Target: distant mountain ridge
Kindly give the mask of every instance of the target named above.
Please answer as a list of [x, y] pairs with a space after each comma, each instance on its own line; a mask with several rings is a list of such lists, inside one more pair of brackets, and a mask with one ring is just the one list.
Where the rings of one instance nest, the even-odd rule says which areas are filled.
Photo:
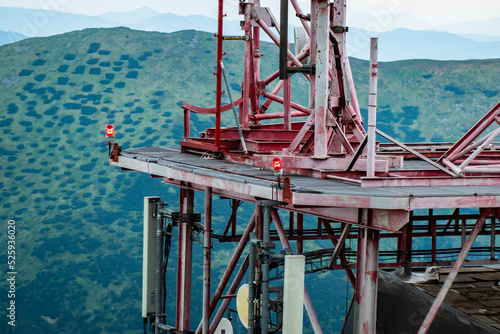
[[457, 22], [449, 24], [442, 25], [437, 27], [439, 29], [448, 31], [452, 33], [459, 34], [477, 34], [492, 35], [498, 37], [500, 36], [500, 29], [498, 29], [500, 26], [500, 17], [497, 17], [486, 20], [480, 21], [469, 21]]
[[97, 16], [109, 21], [127, 25], [127, 24], [134, 23], [146, 20], [163, 14], [146, 7], [141, 8], [127, 12], [110, 12]]
[[117, 26], [117, 24], [99, 17], [61, 12], [52, 10], [32, 9], [9, 7], [0, 7], [0, 30], [16, 32], [27, 37], [45, 37], [76, 30], [81, 30], [86, 28], [99, 27], [110, 27]]
[[[379, 36], [380, 44], [379, 61], [389, 61], [409, 59], [463, 60], [470, 59], [489, 59], [500, 58], [500, 36], [485, 35], [478, 32], [485, 32], [485, 27], [500, 26], [500, 18], [478, 23], [475, 30], [462, 29], [462, 24], [442, 26], [457, 31], [460, 35], [432, 29], [432, 25], [409, 14], [404, 13], [387, 17], [377, 18], [370, 14], [352, 10], [347, 13], [353, 18], [347, 40], [350, 56], [362, 59], [369, 59], [369, 37]], [[0, 30], [12, 31], [23, 36], [3, 38], [0, 34], [0, 45], [14, 42], [26, 36], [37, 37], [49, 36], [89, 28], [126, 26], [133, 29], [168, 33], [185, 30], [194, 30], [215, 33], [217, 29], [217, 23], [215, 19], [200, 15], [182, 16], [168, 13], [162, 14], [148, 8], [142, 8], [129, 12], [113, 12], [95, 16], [81, 15], [51, 11], [4, 7], [0, 7]], [[226, 21], [224, 25], [224, 34], [229, 35], [242, 35], [239, 21]], [[383, 32], [368, 31], [362, 28], [381, 28]], [[399, 26], [406, 27], [394, 29]]]
[[405, 59], [458, 60], [479, 59], [495, 59], [500, 58], [500, 41], [485, 42], [481, 42], [445, 32], [433, 30], [416, 31], [401, 28], [394, 30], [381, 33], [370, 32], [357, 28], [351, 28], [347, 36], [347, 49], [350, 56], [362, 59], [368, 59], [370, 53], [369, 48], [369, 37], [379, 37], [379, 61], [395, 61]]
[[9, 43], [14, 43], [21, 40], [26, 38], [27, 37], [14, 32], [8, 31], [0, 31], [0, 45], [11, 44]]

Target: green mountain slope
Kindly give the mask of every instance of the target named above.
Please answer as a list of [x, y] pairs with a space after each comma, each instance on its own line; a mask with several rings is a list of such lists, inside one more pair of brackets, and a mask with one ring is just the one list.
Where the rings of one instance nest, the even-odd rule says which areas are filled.
[[[379, 107], [377, 116], [379, 128], [388, 133], [393, 132], [394, 136], [401, 140], [408, 141], [425, 141], [429, 142], [444, 141], [456, 141], [476, 122], [500, 100], [500, 82], [497, 77], [500, 73], [500, 59], [489, 60], [453, 61], [409, 60], [397, 62], [381, 63], [379, 69]], [[357, 77], [357, 82], [365, 82], [361, 78]]]
[[[6, 245], [7, 220], [15, 219], [17, 228], [16, 269], [19, 273], [16, 293], [18, 332], [65, 333], [104, 333], [139, 332], [142, 326], [140, 314], [142, 239], [142, 196], [159, 195], [176, 207], [176, 189], [138, 173], [122, 172], [107, 165], [107, 147], [103, 145], [105, 124], [115, 124], [116, 140], [125, 148], [153, 145], [175, 145], [182, 137], [182, 111], [179, 106], [183, 100], [193, 104], [208, 107], [214, 105], [215, 40], [212, 34], [190, 31], [169, 34], [135, 31], [124, 28], [91, 29], [45, 38], [30, 39], [0, 47], [0, 157], [0, 192], [1, 244]], [[379, 128], [401, 140], [455, 140], [498, 100], [500, 60], [459, 62], [411, 61], [380, 64]], [[242, 79], [242, 42], [225, 42], [225, 64], [234, 91], [239, 90]], [[352, 64], [360, 101], [366, 113], [368, 63], [353, 59]], [[277, 49], [267, 44], [262, 46], [264, 76], [277, 68]], [[324, 307], [332, 310], [324, 321], [333, 329], [340, 327], [343, 311], [334, 301], [324, 302]], [[295, 75], [292, 91], [297, 102], [306, 103], [305, 80]], [[227, 203], [220, 200], [214, 207], [214, 225], [219, 228], [227, 218]], [[192, 134], [212, 125], [213, 119], [193, 116]], [[216, 261], [222, 265], [229, 259], [233, 245], [218, 245], [219, 255]], [[201, 294], [201, 286], [195, 286], [194, 303]], [[0, 328], [3, 333], [12, 329], [2, 321]], [[230, 115], [224, 115], [224, 124], [233, 124]], [[243, 206], [243, 215], [252, 211], [252, 205]], [[202, 208], [202, 198], [197, 197], [195, 207]], [[201, 249], [196, 248], [195, 258], [202, 259]], [[0, 291], [6, 291], [6, 280], [0, 282]], [[172, 287], [169, 291], [169, 302], [175, 299]], [[8, 302], [6, 294], [2, 294], [2, 306]], [[193, 309], [194, 315], [199, 313], [199, 302]], [[202, 274], [196, 265], [194, 278]], [[2, 263], [7, 263], [6, 253], [2, 252]]]

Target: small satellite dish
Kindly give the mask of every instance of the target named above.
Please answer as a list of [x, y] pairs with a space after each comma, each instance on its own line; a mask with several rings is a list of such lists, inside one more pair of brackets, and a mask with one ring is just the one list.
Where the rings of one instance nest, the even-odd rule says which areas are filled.
[[226, 318], [222, 318], [214, 333], [217, 334], [233, 334], [233, 330], [231, 322]]
[[237, 309], [238, 315], [240, 320], [245, 327], [246, 328], [248, 328], [248, 302], [249, 290], [249, 286], [248, 284], [244, 284], [239, 288], [236, 299]]
[[[295, 27], [294, 30], [295, 51], [295, 55], [298, 55], [304, 46], [307, 42], [309, 38], [304, 28], [302, 27]], [[309, 57], [306, 57], [303, 61], [302, 59], [302, 64], [306, 65], [309, 61]]]

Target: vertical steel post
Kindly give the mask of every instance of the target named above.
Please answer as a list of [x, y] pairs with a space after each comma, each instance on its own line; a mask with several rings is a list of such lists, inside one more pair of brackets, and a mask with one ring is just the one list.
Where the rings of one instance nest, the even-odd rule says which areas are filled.
[[453, 282], [457, 275], [459, 270], [466, 258], [477, 236], [481, 230], [487, 218], [490, 213], [490, 209], [485, 209], [481, 214], [474, 226], [460, 252], [458, 256], [441, 289], [435, 299], [431, 307], [418, 332], [418, 334], [426, 334], [445, 298], [453, 283]]
[[433, 216], [432, 218], [433, 213], [433, 209], [429, 209], [429, 215], [431, 220], [429, 222], [429, 226], [431, 230], [431, 261], [436, 263], [437, 259], [436, 260], [437, 252], [437, 224], [436, 220]]
[[466, 219], [461, 219], [461, 247], [464, 247], [466, 240]]
[[376, 129], [377, 94], [378, 66], [378, 38], [371, 38], [370, 53], [370, 67], [369, 90], [369, 105], [368, 126], [367, 163], [367, 177], [374, 178], [375, 173]]
[[203, 297], [203, 334], [208, 334], [210, 317], [211, 314], [210, 309], [210, 294], [211, 272], [211, 242], [212, 220], [212, 187], [206, 187], [205, 192], [205, 213], [204, 220], [205, 218], [204, 237], [204, 274]]
[[249, 284], [248, 307], [248, 334], [255, 334], [255, 312], [254, 314], [255, 306], [255, 277], [256, 255], [256, 246], [257, 240], [253, 234], [250, 241], [249, 256]]
[[262, 259], [261, 263], [262, 269], [261, 292], [262, 290], [261, 334], [268, 334], [269, 303], [269, 273], [271, 252], [270, 251], [273, 245], [270, 238], [271, 208], [282, 203], [276, 201], [265, 200], [257, 202], [263, 211], [263, 235], [261, 249], [262, 247], [261, 255]]
[[242, 93], [243, 101], [240, 108], [240, 113], [239, 117], [240, 123], [244, 128], [248, 128], [249, 103], [250, 95], [250, 90], [251, 76], [253, 76], [252, 69], [253, 58], [252, 49], [253, 49], [252, 44], [252, 26], [251, 21], [252, 5], [249, 1], [248, 3], [242, 4], [244, 12], [244, 25], [242, 28], [244, 32], [246, 40], [244, 47], [244, 65], [243, 74]]
[[316, 48], [312, 48], [316, 56], [315, 85], [315, 103], [314, 114], [315, 118], [314, 143], [314, 158], [321, 159], [327, 158], [328, 154], [328, 131], [327, 124], [328, 104], [329, 78], [330, 50], [329, 33], [330, 31], [329, 0], [313, 0], [312, 4], [317, 3], [318, 8], [315, 34], [316, 32]]
[[283, 102], [284, 114], [284, 130], [287, 131], [291, 130], [291, 85], [290, 78], [289, 78], [285, 80], [284, 81], [283, 96], [284, 104]]
[[367, 250], [366, 273], [367, 276], [365, 282], [364, 297], [365, 301], [368, 306], [363, 313], [365, 318], [369, 325], [369, 332], [376, 333], [376, 318], [377, 302], [378, 280], [379, 243], [380, 231], [376, 230], [367, 230], [368, 237], [366, 250]]
[[[310, 42], [310, 53], [309, 57], [311, 66], [314, 68], [316, 67], [316, 54], [317, 26], [318, 4], [317, 0], [311, 0], [311, 11], [310, 9], [311, 16], [310, 21], [311, 19]], [[311, 75], [309, 79], [309, 108], [313, 110], [315, 105], [316, 75]]]
[[[251, 61], [252, 68], [250, 87], [250, 104], [252, 107], [252, 114], [258, 114], [260, 109], [258, 86], [260, 79], [260, 56], [261, 58], [260, 49], [260, 27], [257, 25], [252, 28], [252, 45], [251, 43], [252, 51], [251, 49], [252, 63]], [[242, 126], [244, 129], [248, 129], [248, 117], [250, 116], [246, 115], [243, 123], [242, 121]], [[260, 0], [254, 0], [252, 7], [256, 9], [260, 7]], [[256, 122], [258, 123], [258, 119]]]
[[162, 319], [164, 311], [163, 308], [163, 276], [163, 255], [164, 221], [163, 223], [164, 217], [161, 211], [161, 206], [158, 202], [157, 213], [157, 230], [156, 253], [156, 278], [155, 301], [155, 333], [161, 334], [161, 329], [158, 327], [161, 322], [162, 324]]
[[[376, 334], [376, 328], [377, 291], [378, 281], [378, 265], [379, 243], [380, 234], [378, 230], [360, 228], [358, 232], [358, 251], [357, 255], [358, 259], [356, 272], [355, 309], [354, 334]], [[367, 209], [368, 226], [373, 219], [371, 209]]]
[[[257, 202], [256, 205], [256, 212], [255, 231], [257, 239], [262, 240], [263, 240], [263, 213], [262, 208]], [[255, 275], [256, 277], [260, 277], [261, 273], [261, 268], [260, 261], [258, 260], [256, 261], [255, 270]]]
[[220, 150], [221, 114], [222, 87], [222, 76], [220, 64], [223, 54], [223, 19], [224, 15], [223, 10], [223, 0], [218, 0], [218, 20], [217, 43], [217, 61], [216, 84], [216, 126], [215, 144], [218, 151]]
[[184, 109], [184, 138], [189, 138], [190, 136], [190, 115], [191, 111], [186, 109]]
[[[345, 24], [346, 14], [346, 9], [345, 0], [334, 0], [329, 10], [330, 20], [329, 27], [335, 27], [333, 30], [329, 28], [328, 33], [333, 33], [333, 35], [337, 44], [338, 55], [339, 59], [337, 59], [335, 48], [330, 48], [332, 55], [329, 60], [330, 64], [329, 69], [329, 75], [331, 79], [330, 92], [331, 97], [330, 102], [330, 107], [336, 115], [341, 115], [344, 110], [346, 96], [346, 92], [344, 80], [345, 73], [343, 61], [344, 60], [343, 53], [345, 42], [345, 32], [343, 28], [347, 25]], [[338, 65], [340, 65], [340, 69], [339, 71]]]
[[261, 334], [268, 334], [269, 301], [269, 272], [270, 260], [269, 262], [270, 253], [267, 247], [270, 243], [270, 233], [271, 211], [271, 206], [264, 204], [263, 209], [263, 242], [264, 246], [262, 251], [263, 255], [262, 266], [262, 306], [261, 329]]
[[[402, 231], [402, 239], [403, 237], [402, 244], [403, 248], [402, 257], [402, 263], [408, 264], [412, 262], [412, 255], [413, 233], [413, 211], [410, 211], [410, 217], [409, 222], [405, 225]], [[405, 274], [411, 274], [412, 270], [411, 266], [404, 266], [404, 270]]]
[[279, 76], [280, 80], [287, 80], [289, 76], [287, 71], [288, 61], [288, 0], [281, 0], [280, 5], [280, 30], [279, 53]]
[[491, 220], [491, 227], [490, 234], [491, 232], [490, 241], [490, 256], [491, 260], [495, 260], [496, 256], [495, 253], [496, 248], [495, 244], [496, 224], [496, 219], [499, 217], [493, 217]]
[[303, 230], [303, 214], [299, 213], [297, 213], [297, 233], [298, 237], [296, 243], [296, 249], [297, 247], [296, 253], [298, 254], [302, 254], [303, 252], [303, 242], [302, 238]]
[[[253, 31], [252, 52], [253, 50], [252, 59], [252, 71], [253, 69], [252, 78], [252, 93], [251, 97], [252, 103], [252, 114], [258, 114], [260, 108], [259, 101], [260, 97], [258, 93], [258, 90], [257, 86], [260, 81], [260, 56], [261, 58], [260, 49], [260, 28], [258, 25], [253, 27]], [[241, 126], [245, 129], [249, 128], [248, 121], [249, 116], [246, 114], [244, 121]], [[254, 7], [260, 7], [260, 0], [254, 0]]]
[[194, 191], [186, 188], [181, 188], [180, 195], [180, 210], [181, 218], [179, 224], [179, 241], [177, 279], [177, 306], [176, 325], [178, 333], [185, 333], [189, 332], [190, 326], [191, 304], [191, 288], [192, 266], [192, 227], [190, 223], [181, 217], [193, 213], [193, 205]]
[[366, 229], [358, 227], [357, 246], [356, 278], [355, 286], [354, 299], [355, 306], [354, 321], [354, 334], [361, 333], [360, 327], [362, 328], [361, 310], [360, 312], [363, 295], [363, 290], [365, 282], [366, 276], [366, 257], [363, 255], [366, 254]]

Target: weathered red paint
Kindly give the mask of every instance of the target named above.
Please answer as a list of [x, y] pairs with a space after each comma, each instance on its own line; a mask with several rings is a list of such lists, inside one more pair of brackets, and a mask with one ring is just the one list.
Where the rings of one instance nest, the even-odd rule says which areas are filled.
[[[178, 261], [177, 280], [177, 300], [176, 327], [178, 331], [189, 331], [190, 329], [191, 308], [192, 256], [192, 230], [191, 225], [184, 221], [180, 221], [179, 224]], [[187, 189], [181, 189], [180, 194], [180, 212], [187, 214], [193, 212], [194, 191]]]
[[211, 250], [212, 246], [211, 244], [212, 222], [212, 190], [209, 186], [205, 190], [205, 208], [204, 215], [205, 219], [204, 234], [204, 262], [203, 266], [204, 270], [203, 281], [203, 293], [202, 328], [204, 334], [208, 334], [210, 319], [211, 310], [210, 307], [210, 294], [211, 272]]
[[[367, 160], [361, 155], [352, 169], [348, 170], [354, 152], [366, 136], [363, 127], [348, 57], [345, 51], [345, 33], [337, 30], [345, 25], [345, 0], [312, 0], [310, 24], [300, 9], [297, 0], [290, 0], [310, 38], [297, 56], [287, 50], [289, 66], [302, 67], [301, 61], [309, 56], [316, 72], [303, 75], [310, 84], [310, 101], [307, 107], [294, 103], [288, 86], [279, 81], [272, 90], [269, 86], [280, 74], [276, 71], [264, 79], [260, 79], [260, 63], [262, 56], [259, 43], [261, 28], [277, 44], [279, 39], [259, 15], [260, 0], [249, 0], [240, 4], [244, 16], [243, 27], [245, 45], [242, 93], [235, 103], [240, 109], [239, 124], [243, 129], [250, 153], [242, 154], [236, 127], [220, 128], [221, 113], [230, 109], [231, 105], [221, 105], [221, 84], [222, 34], [223, 0], [218, 0], [217, 66], [216, 105], [212, 108], [202, 108], [183, 103], [185, 138], [181, 145], [183, 152], [219, 152], [226, 161], [268, 169], [274, 157], [280, 156], [286, 173], [321, 178], [325, 182], [340, 181], [335, 186], [359, 186], [357, 195], [337, 193], [308, 193], [287, 187], [283, 190], [260, 183], [242, 180], [248, 176], [227, 171], [231, 178], [207, 172], [211, 167], [197, 166], [192, 168], [142, 161], [120, 153], [116, 144], [110, 163], [123, 169], [140, 171], [163, 178], [164, 182], [181, 187], [181, 212], [192, 211], [191, 191], [209, 189], [215, 195], [251, 202], [266, 199], [287, 202], [280, 208], [297, 214], [297, 229], [287, 236], [280, 221], [277, 225], [279, 236], [274, 238], [290, 248], [289, 240], [297, 240], [297, 253], [303, 253], [303, 241], [330, 239], [334, 245], [339, 238], [329, 231], [325, 236], [320, 225], [315, 235], [304, 235], [303, 213], [321, 218], [324, 226], [330, 226], [326, 219], [359, 226], [358, 233], [346, 236], [359, 238], [355, 302], [362, 306], [357, 324], [358, 332], [374, 333], [376, 314], [376, 290], [379, 238], [398, 238], [398, 248], [401, 252], [395, 262], [379, 264], [384, 267], [429, 266], [438, 260], [440, 265], [481, 264], [497, 264], [495, 245], [495, 228], [476, 232], [483, 235], [490, 234], [489, 258], [467, 261], [460, 255], [458, 261], [439, 261], [436, 236], [465, 235], [465, 220], [459, 227], [437, 231], [436, 219], [472, 218], [454, 214], [444, 218], [433, 214], [420, 218], [429, 223], [429, 231], [412, 230], [412, 223], [419, 219], [409, 214], [416, 209], [453, 208], [491, 208], [498, 212], [500, 196], [415, 196], [411, 193], [391, 196], [374, 196], [369, 187], [380, 187], [396, 193], [399, 189], [386, 189], [393, 187], [500, 186], [500, 151], [492, 147], [470, 158], [475, 149], [482, 148], [479, 136], [491, 124], [500, 120], [500, 102], [455, 144], [407, 144], [411, 149], [389, 144], [378, 144], [373, 177], [366, 178]], [[177, 331], [189, 331], [191, 287], [191, 229], [182, 222], [179, 229], [177, 316]], [[241, 242], [208, 306], [205, 293], [203, 322], [207, 322], [207, 309], [211, 315], [220, 299], [224, 300], [210, 327], [212, 333], [225, 312], [230, 300], [222, 295], [255, 223], [258, 237], [262, 237], [262, 215], [258, 208], [242, 236], [236, 235], [233, 224], [229, 224], [224, 241]], [[215, 126], [202, 133], [200, 138], [190, 138], [190, 112], [215, 115]], [[438, 158], [448, 169], [404, 169], [403, 159], [418, 156], [415, 151], [427, 158]], [[430, 259], [417, 262], [412, 259], [412, 239], [431, 236]], [[226, 295], [233, 296], [249, 263], [246, 259]], [[340, 265], [333, 265], [334, 269], [345, 269], [354, 284], [353, 265], [343, 257]], [[210, 283], [210, 254], [205, 252], [205, 287]], [[284, 104], [285, 110], [276, 114], [266, 113], [272, 102]], [[322, 333], [314, 313], [311, 319], [315, 333]], [[291, 122], [292, 117], [307, 116], [307, 122]], [[312, 310], [310, 299], [305, 297], [306, 309]], [[264, 120], [276, 120], [275, 124], [260, 124]], [[350, 95], [345, 94], [345, 79]], [[284, 85], [285, 91], [280, 98], [280, 91]], [[461, 177], [449, 176], [450, 171]], [[329, 31], [332, 26], [336, 27], [336, 32]], [[280, 217], [274, 211], [275, 221]], [[227, 235], [231, 226], [234, 232]]]

